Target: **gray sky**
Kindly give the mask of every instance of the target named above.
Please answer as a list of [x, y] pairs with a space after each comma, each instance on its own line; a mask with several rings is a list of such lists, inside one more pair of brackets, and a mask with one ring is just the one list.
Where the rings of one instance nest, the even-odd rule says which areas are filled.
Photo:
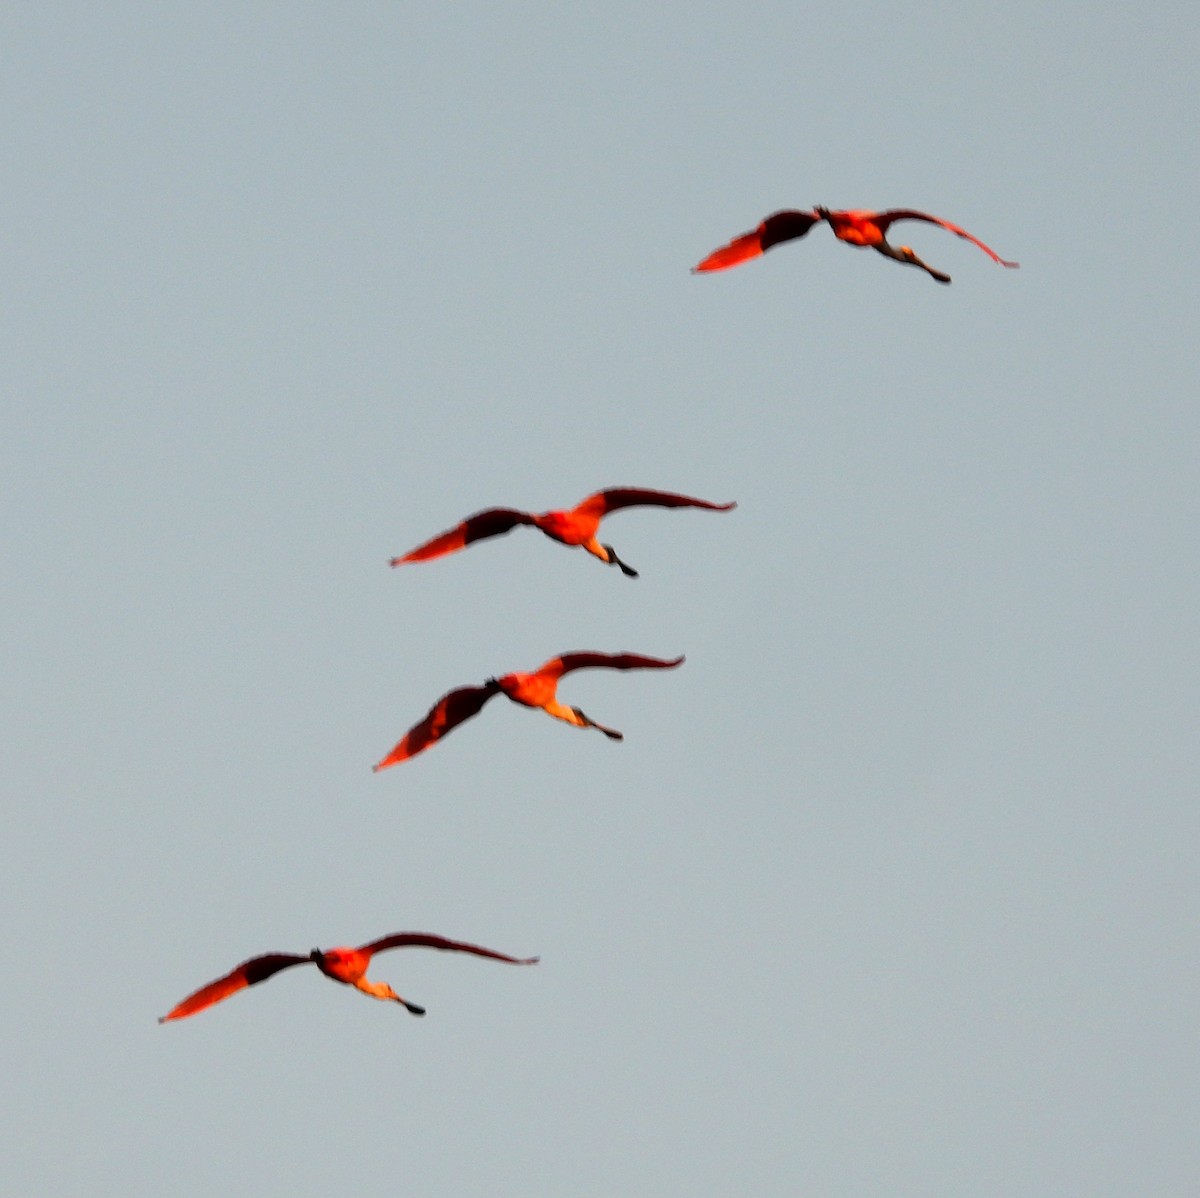
[[[425, 1198], [800, 1195], [828, 1198], [1192, 1198], [1197, 1172], [1198, 680], [1196, 260], [1195, 8], [1185, 3], [817, 7], [741, 4], [23, 5], [0, 17], [4, 176], [0, 339], [5, 834], [0, 844], [0, 895], [9, 914], [0, 1100], [10, 1136], [5, 1183], [23, 1196], [406, 1193]], [[499, 702], [420, 758], [376, 776], [369, 768], [441, 693], [573, 648], [688, 656], [676, 673], [573, 674], [560, 696], [627, 734], [622, 745]], [[523, 529], [443, 561], [391, 572], [387, 559], [486, 505], [555, 508], [618, 483], [739, 501], [735, 513], [625, 511], [604, 527], [639, 581]], [[430, 1009], [421, 1021], [297, 969], [177, 1025], [155, 1020], [192, 989], [256, 953], [357, 943], [418, 929], [543, 958], [533, 970], [415, 950], [377, 957], [372, 974]], [[960, 223], [1023, 267], [1014, 273], [932, 225], [896, 228], [953, 286], [837, 243], [826, 228], [729, 273], [691, 276], [694, 262], [777, 207], [918, 207]]]

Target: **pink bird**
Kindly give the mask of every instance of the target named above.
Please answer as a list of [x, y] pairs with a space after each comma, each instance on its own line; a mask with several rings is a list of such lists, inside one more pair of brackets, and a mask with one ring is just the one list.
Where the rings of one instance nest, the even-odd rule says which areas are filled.
[[629, 577], [638, 577], [637, 572], [619, 559], [611, 545], [601, 545], [596, 538], [600, 522], [606, 514], [631, 506], [689, 507], [726, 512], [735, 507], [735, 503], [719, 504], [678, 494], [643, 488], [613, 488], [590, 495], [572, 509], [550, 511], [540, 514], [506, 508], [492, 508], [478, 512], [403, 556], [391, 559], [391, 567], [434, 559], [457, 551], [476, 541], [508, 533], [517, 525], [532, 525], [550, 538], [570, 547], [581, 546], [604, 563], [617, 566]]
[[248, 987], [263, 981], [283, 970], [298, 965], [312, 963], [326, 976], [338, 982], [349, 985], [376, 999], [399, 1002], [413, 1015], [425, 1015], [425, 1010], [398, 995], [386, 982], [370, 982], [365, 975], [374, 953], [396, 948], [421, 947], [467, 953], [515, 964], [534, 964], [539, 958], [516, 958], [485, 948], [424, 933], [404, 932], [390, 935], [356, 948], [342, 947], [327, 950], [313, 949], [308, 956], [282, 953], [267, 954], [247, 960], [226, 975], [207, 984], [180, 1002], [166, 1015], [159, 1019], [160, 1023], [188, 1017]]
[[818, 207], [809, 211], [783, 210], [768, 217], [755, 229], [738, 237], [712, 253], [693, 268], [693, 272], [708, 272], [726, 269], [758, 256], [779, 243], [804, 237], [815, 224], [826, 221], [838, 239], [856, 247], [869, 247], [901, 263], [918, 266], [940, 282], [948, 285], [952, 278], [923, 262], [908, 246], [895, 247], [886, 240], [886, 233], [893, 222], [904, 220], [917, 220], [937, 225], [974, 244], [1001, 266], [1017, 269], [1018, 262], [1004, 260], [987, 245], [959, 226], [935, 216], [914, 210], [898, 209], [876, 212], [863, 210], [841, 211]]
[[593, 721], [577, 707], [566, 707], [557, 701], [556, 691], [559, 678], [569, 672], [583, 668], [638, 669], [665, 669], [678, 667], [685, 660], [683, 656], [668, 660], [628, 653], [576, 652], [561, 655], [546, 662], [535, 671], [527, 673], [511, 673], [501, 677], [488, 679], [483, 686], [468, 686], [453, 690], [439, 699], [422, 721], [409, 730], [387, 755], [373, 767], [376, 772], [415, 756], [480, 711], [488, 700], [500, 692], [521, 705], [540, 708], [552, 716], [575, 726], [596, 728], [613, 740], [623, 740], [623, 733]]

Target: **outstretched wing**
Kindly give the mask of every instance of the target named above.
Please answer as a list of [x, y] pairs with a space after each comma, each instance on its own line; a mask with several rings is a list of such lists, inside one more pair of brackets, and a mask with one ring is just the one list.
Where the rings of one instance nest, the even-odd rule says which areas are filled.
[[403, 932], [383, 937], [360, 947], [359, 951], [371, 954], [394, 948], [415, 947], [423, 947], [447, 951], [463, 952], [515, 964], [532, 964], [539, 961], [539, 957], [521, 958], [513, 957], [490, 949], [425, 933]]
[[414, 756], [445, 735], [458, 725], [477, 714], [488, 699], [499, 692], [499, 688], [494, 683], [481, 686], [469, 686], [453, 690], [440, 698], [423, 720], [408, 731], [389, 753], [372, 768], [376, 772]]
[[726, 245], [716, 250], [693, 268], [693, 273], [710, 272], [729, 268], [762, 254], [779, 243], [802, 237], [817, 223], [822, 219], [815, 211], [782, 210], [767, 217], [757, 228], [734, 239]]
[[600, 652], [573, 652], [563, 654], [543, 664], [536, 673], [557, 678], [571, 671], [586, 668], [607, 668], [621, 670], [648, 668], [675, 668], [686, 660], [683, 655], [670, 660], [630, 653], [611, 654]]
[[533, 523], [532, 513], [505, 508], [492, 508], [472, 515], [453, 528], [439, 535], [403, 556], [391, 559], [390, 564], [394, 568], [403, 564], [434, 559], [457, 551], [476, 541], [508, 533], [516, 525]]
[[310, 957], [291, 954], [267, 954], [247, 960], [228, 974], [207, 984], [180, 1002], [166, 1015], [159, 1019], [160, 1023], [190, 1016], [220, 1001], [241, 990], [265, 980], [284, 969], [310, 962]]
[[905, 219], [918, 220], [937, 225], [972, 243], [978, 247], [997, 263], [1008, 268], [1019, 268], [1019, 262], [1005, 260], [983, 242], [959, 226], [938, 217], [915, 210], [897, 209], [874, 214], [874, 221], [885, 235], [891, 223]]
[[599, 517], [611, 512], [631, 506], [655, 506], [667, 508], [690, 507], [721, 511], [727, 511], [737, 506], [735, 502], [720, 504], [675, 493], [645, 488], [611, 488], [593, 494], [579, 504], [575, 511], [581, 514]]

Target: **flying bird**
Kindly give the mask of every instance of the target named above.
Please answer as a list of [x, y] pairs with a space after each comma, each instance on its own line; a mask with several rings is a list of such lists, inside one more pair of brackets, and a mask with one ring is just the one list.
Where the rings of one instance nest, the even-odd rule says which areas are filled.
[[263, 981], [283, 970], [298, 965], [312, 963], [326, 976], [380, 1000], [398, 1002], [414, 1015], [425, 1015], [425, 1009], [401, 997], [385, 982], [370, 982], [365, 975], [374, 954], [389, 949], [408, 947], [424, 947], [448, 951], [463, 952], [515, 964], [534, 964], [539, 957], [516, 958], [485, 948], [424, 933], [403, 932], [390, 935], [356, 948], [342, 947], [327, 950], [313, 949], [309, 955], [274, 953], [251, 958], [241, 964], [228, 974], [205, 985], [180, 1002], [166, 1015], [159, 1019], [160, 1023], [188, 1017], [248, 987]]
[[678, 667], [685, 660], [683, 656], [669, 660], [629, 653], [573, 652], [550, 659], [533, 672], [509, 674], [487, 680], [484, 685], [462, 687], [448, 692], [431, 709], [422, 721], [409, 730], [388, 754], [372, 768], [376, 772], [411, 758], [478, 713], [489, 699], [500, 693], [525, 706], [540, 708], [550, 715], [576, 726], [597, 728], [612, 740], [623, 740], [623, 733], [593, 721], [577, 707], [567, 707], [556, 700], [558, 678], [572, 671], [585, 668], [634, 669], [665, 669]]
[[783, 210], [770, 215], [755, 229], [738, 237], [715, 251], [693, 268], [693, 273], [708, 272], [726, 269], [758, 256], [777, 244], [805, 236], [814, 225], [822, 221], [827, 222], [838, 239], [857, 247], [869, 247], [894, 260], [919, 267], [941, 283], [950, 284], [950, 276], [928, 265], [908, 246], [896, 247], [887, 241], [887, 233], [892, 223], [903, 220], [917, 220], [937, 225], [976, 245], [997, 263], [1008, 268], [1018, 268], [1018, 262], [1004, 260], [987, 245], [961, 227], [935, 216], [909, 209], [896, 209], [877, 212], [863, 210], [841, 211], [817, 207], [809, 211]]
[[719, 504], [678, 494], [643, 488], [611, 488], [588, 496], [572, 509], [548, 511], [540, 514], [507, 508], [493, 508], [480, 511], [401, 557], [390, 559], [391, 567], [437, 558], [461, 550], [473, 542], [507, 533], [519, 525], [532, 525], [554, 540], [571, 547], [581, 546], [606, 564], [618, 566], [627, 577], [638, 577], [637, 571], [618, 558], [613, 546], [600, 544], [597, 537], [600, 521], [609, 513], [631, 506], [688, 507], [725, 511], [735, 508], [736, 503]]

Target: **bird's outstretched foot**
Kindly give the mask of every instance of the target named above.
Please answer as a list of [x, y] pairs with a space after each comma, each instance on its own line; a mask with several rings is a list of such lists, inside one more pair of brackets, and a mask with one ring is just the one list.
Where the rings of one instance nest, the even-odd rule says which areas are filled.
[[639, 577], [638, 572], [619, 558], [611, 545], [603, 545], [602, 547], [607, 554], [609, 564], [618, 566], [623, 573], [628, 577], [635, 578]]
[[896, 257], [900, 260], [916, 266], [923, 270], [941, 284], [951, 284], [951, 276], [932, 267], [918, 256], [909, 246], [901, 246]]
[[595, 728], [611, 739], [619, 741], [623, 740], [623, 733], [598, 723], [589, 717], [578, 707], [573, 707], [572, 710], [585, 727]]

